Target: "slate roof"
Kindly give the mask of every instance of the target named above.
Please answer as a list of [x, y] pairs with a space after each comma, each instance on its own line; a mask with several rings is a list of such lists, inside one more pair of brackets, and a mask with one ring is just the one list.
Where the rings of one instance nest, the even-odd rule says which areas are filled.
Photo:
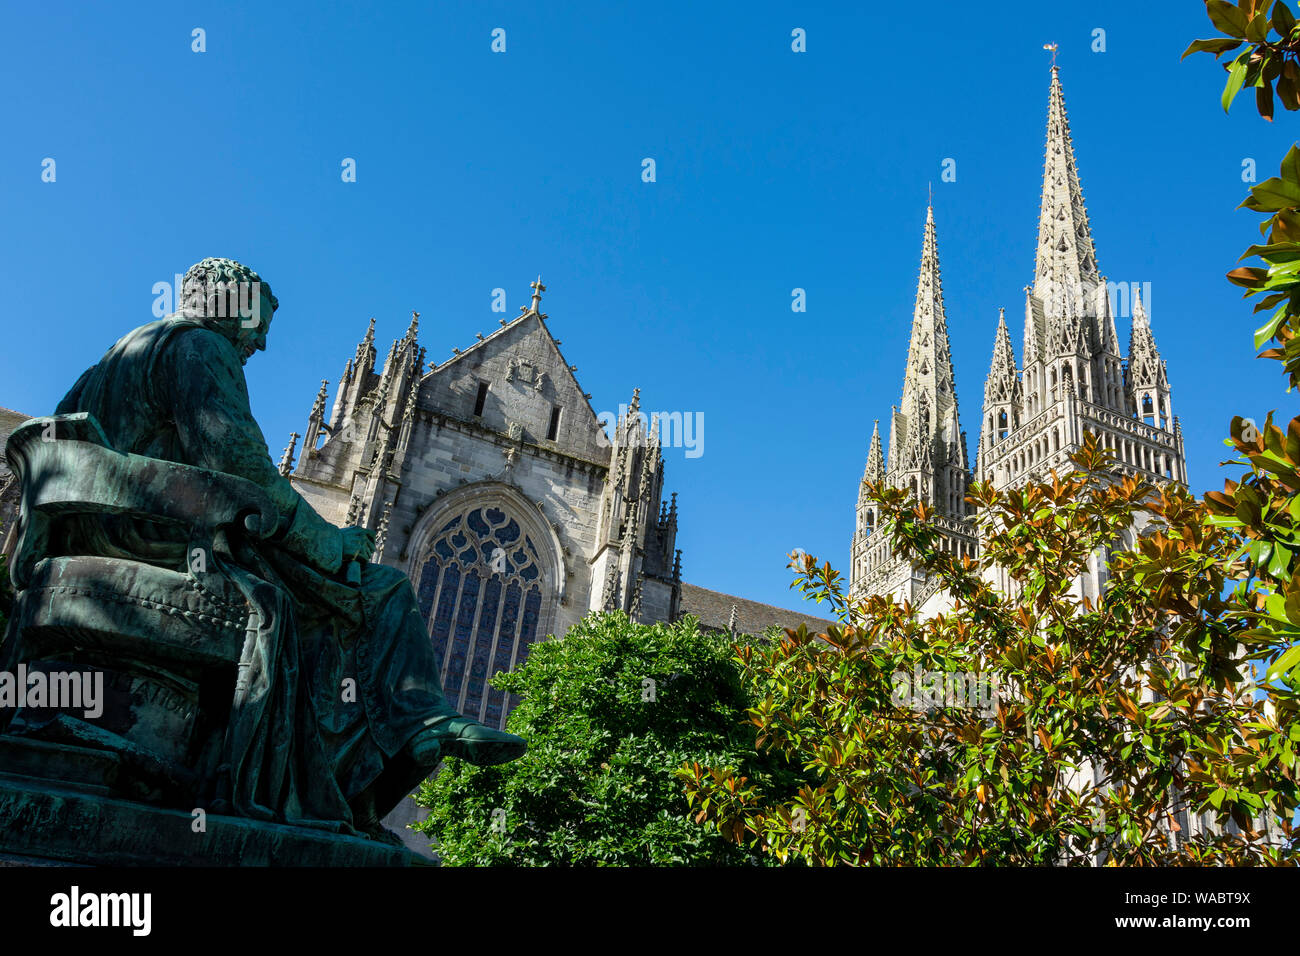
[[834, 621], [707, 589], [683, 582], [681, 586], [680, 613], [695, 615], [705, 629], [727, 632], [732, 608], [737, 608], [737, 632], [758, 635], [773, 625], [795, 629], [802, 623], [813, 633], [821, 633]]
[[9, 470], [5, 467], [4, 446], [13, 430], [33, 416], [22, 413], [0, 406], [0, 474], [7, 474]]

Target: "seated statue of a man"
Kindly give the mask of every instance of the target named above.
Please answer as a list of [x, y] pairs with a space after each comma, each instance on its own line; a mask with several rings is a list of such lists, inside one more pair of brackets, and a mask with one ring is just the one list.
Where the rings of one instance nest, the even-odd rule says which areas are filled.
[[[431, 645], [408, 577], [396, 568], [371, 563], [375, 533], [359, 527], [336, 527], [322, 518], [277, 470], [251, 409], [242, 365], [265, 347], [278, 301], [258, 274], [233, 260], [209, 258], [193, 266], [185, 276], [180, 312], [130, 331], [84, 374], [58, 406], [58, 413], [88, 412], [97, 419], [114, 449], [231, 474], [253, 481], [269, 495], [279, 515], [279, 527], [267, 539], [233, 542], [220, 559], [249, 596], [251, 618], [227, 733], [223, 787], [214, 810], [268, 820], [357, 830], [379, 839], [395, 840], [378, 821], [447, 755], [483, 765], [513, 760], [527, 748], [523, 740], [460, 715], [444, 698]], [[186, 545], [183, 532], [119, 515], [86, 518], [80, 552], [171, 564]]]

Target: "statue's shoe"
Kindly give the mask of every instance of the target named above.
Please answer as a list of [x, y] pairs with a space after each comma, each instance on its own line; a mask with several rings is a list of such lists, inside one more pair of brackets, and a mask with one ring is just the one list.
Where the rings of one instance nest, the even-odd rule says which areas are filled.
[[405, 844], [399, 836], [386, 828], [378, 821], [359, 830], [367, 838], [397, 848], [405, 848]]
[[376, 812], [372, 793], [367, 792], [363, 794], [353, 806], [353, 826], [361, 836], [379, 842], [398, 848], [404, 848], [405, 844], [398, 835], [384, 827]]
[[411, 742], [410, 747], [413, 758], [423, 766], [432, 766], [442, 756], [453, 756], [478, 766], [488, 766], [508, 762], [522, 756], [527, 750], [527, 742], [518, 736], [491, 728], [471, 718], [457, 717], [421, 732]]

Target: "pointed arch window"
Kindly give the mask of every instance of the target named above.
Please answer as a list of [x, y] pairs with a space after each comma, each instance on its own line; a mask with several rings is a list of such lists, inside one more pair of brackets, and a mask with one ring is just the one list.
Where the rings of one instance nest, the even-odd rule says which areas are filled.
[[538, 548], [516, 519], [499, 507], [473, 507], [440, 524], [434, 533], [416, 581], [419, 608], [426, 620], [446, 699], [463, 713], [493, 726], [503, 727], [506, 715], [518, 699], [507, 700], [503, 692], [487, 687], [487, 678], [499, 672], [513, 670], [527, 659], [530, 644], [538, 638], [544, 598], [550, 585]]

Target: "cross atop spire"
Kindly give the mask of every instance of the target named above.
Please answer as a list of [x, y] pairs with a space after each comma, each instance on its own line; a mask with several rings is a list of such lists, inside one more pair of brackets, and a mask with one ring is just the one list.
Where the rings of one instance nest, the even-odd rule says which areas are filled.
[[1058, 69], [1053, 66], [1050, 88], [1044, 173], [1042, 187], [1034, 288], [1034, 292], [1040, 299], [1077, 301], [1099, 280], [1096, 255], [1077, 168]]
[[536, 280], [529, 285], [533, 290], [531, 306], [531, 311], [535, 312], [539, 312], [541, 298], [541, 294], [546, 291], [546, 287], [542, 283], [542, 279], [539, 273]]

